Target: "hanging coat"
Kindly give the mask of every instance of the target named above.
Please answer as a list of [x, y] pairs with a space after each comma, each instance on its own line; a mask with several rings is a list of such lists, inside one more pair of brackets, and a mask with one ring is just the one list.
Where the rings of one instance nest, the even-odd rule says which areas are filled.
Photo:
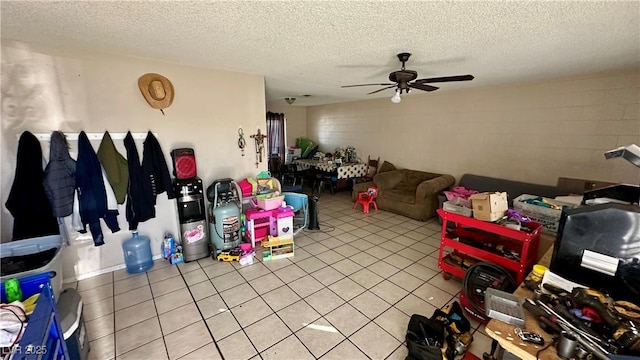
[[98, 159], [106, 171], [108, 181], [115, 195], [118, 204], [124, 204], [127, 192], [128, 183], [129, 177], [127, 161], [117, 150], [109, 133], [110, 132], [105, 132], [97, 152]]
[[95, 246], [99, 246], [104, 244], [104, 238], [100, 224], [100, 218], [104, 218], [106, 225], [114, 232], [119, 231], [119, 227], [116, 220], [117, 212], [107, 212], [107, 202], [105, 186], [102, 175], [102, 167], [85, 132], [83, 131], [79, 133], [78, 144], [78, 157], [76, 165], [76, 186], [78, 190], [78, 195], [81, 220], [85, 230], [87, 224], [92, 235]]
[[126, 216], [130, 230], [136, 230], [139, 223], [155, 217], [155, 199], [150, 182], [149, 177], [144, 175], [136, 145], [130, 131], [124, 138], [124, 145], [126, 149], [129, 175], [129, 184], [126, 203]]
[[75, 180], [76, 162], [69, 154], [69, 146], [64, 134], [59, 131], [55, 131], [51, 134], [49, 163], [47, 165], [44, 172], [44, 187], [55, 217], [61, 218], [72, 214], [75, 188]]
[[149, 178], [153, 195], [153, 204], [155, 205], [157, 195], [166, 191], [168, 199], [173, 199], [174, 197], [173, 189], [169, 171], [163, 152], [158, 141], [151, 131], [149, 131], [144, 142], [142, 166], [144, 176]]
[[14, 218], [13, 233], [13, 240], [17, 240], [49, 235], [59, 234], [59, 228], [46, 195], [43, 183], [44, 176], [42, 151], [39, 140], [31, 133], [25, 130], [20, 137], [17, 152], [15, 177], [5, 206]]

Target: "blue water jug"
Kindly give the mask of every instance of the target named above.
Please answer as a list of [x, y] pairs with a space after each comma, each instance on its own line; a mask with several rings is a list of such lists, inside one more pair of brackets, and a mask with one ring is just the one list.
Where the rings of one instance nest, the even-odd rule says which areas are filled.
[[133, 274], [142, 273], [150, 270], [153, 266], [152, 251], [151, 253], [150, 239], [146, 236], [139, 236], [137, 231], [132, 231], [132, 238], [123, 242], [123, 249], [126, 267], [128, 273]]

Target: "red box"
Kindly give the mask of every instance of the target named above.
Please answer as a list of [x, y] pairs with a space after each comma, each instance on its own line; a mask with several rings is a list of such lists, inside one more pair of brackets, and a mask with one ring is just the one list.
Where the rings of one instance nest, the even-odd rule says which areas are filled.
[[242, 196], [244, 197], [248, 197], [252, 196], [253, 192], [253, 186], [246, 178], [238, 182], [238, 184], [240, 187], [242, 192]]
[[175, 149], [171, 151], [171, 156], [173, 160], [173, 170], [174, 176], [178, 179], [188, 179], [193, 178], [197, 176], [197, 170], [195, 157], [194, 150], [190, 148], [181, 148], [179, 149]]

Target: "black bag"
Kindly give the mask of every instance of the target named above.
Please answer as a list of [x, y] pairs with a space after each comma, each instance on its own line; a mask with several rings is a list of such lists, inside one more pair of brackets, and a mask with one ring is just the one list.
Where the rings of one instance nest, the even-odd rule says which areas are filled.
[[[418, 314], [411, 315], [406, 336], [406, 341], [409, 352], [406, 360], [453, 360], [456, 356], [465, 351], [467, 346], [474, 340], [470, 335], [471, 325], [469, 321], [465, 316], [459, 303], [456, 301], [443, 309], [436, 309], [433, 315], [430, 319]], [[459, 342], [464, 345], [461, 349]], [[461, 342], [462, 338], [467, 341]]]
[[435, 319], [429, 319], [421, 315], [413, 314], [410, 319], [406, 336], [406, 341], [408, 349], [408, 355], [405, 360], [443, 360], [442, 346], [444, 345], [445, 330], [445, 326], [443, 322]]

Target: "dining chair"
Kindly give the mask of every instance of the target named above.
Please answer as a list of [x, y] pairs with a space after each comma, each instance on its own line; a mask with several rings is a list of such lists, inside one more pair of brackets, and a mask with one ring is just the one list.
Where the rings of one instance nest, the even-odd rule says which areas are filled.
[[369, 155], [368, 157], [367, 164], [367, 172], [364, 176], [356, 178], [356, 183], [360, 183], [373, 181], [373, 177], [377, 174], [380, 160], [380, 156], [376, 159], [372, 159]]
[[334, 189], [333, 179], [332, 178], [333, 174], [331, 173], [319, 170], [315, 170], [313, 180], [314, 178], [313, 186], [313, 190], [317, 190], [318, 197], [323, 190], [328, 184], [330, 190], [332, 194], [335, 194]]
[[269, 160], [268, 165], [268, 169], [272, 176], [273, 177], [281, 181], [283, 180], [282, 177], [284, 170], [284, 166], [282, 161], [280, 157], [278, 156], [272, 156]]

